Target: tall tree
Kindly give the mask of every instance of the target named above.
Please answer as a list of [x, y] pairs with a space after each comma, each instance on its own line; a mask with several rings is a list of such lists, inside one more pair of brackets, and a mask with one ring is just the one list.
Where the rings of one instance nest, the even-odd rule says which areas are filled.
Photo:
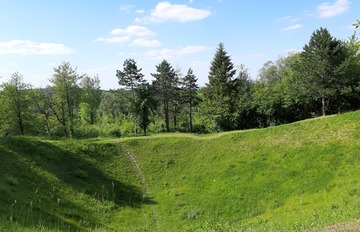
[[84, 119], [91, 125], [95, 124], [96, 120], [97, 113], [100, 103], [101, 99], [100, 80], [98, 76], [96, 76], [92, 78], [87, 75], [84, 75], [80, 83], [80, 85], [82, 89], [81, 104], [83, 112]]
[[164, 112], [165, 122], [166, 131], [170, 133], [170, 118], [169, 113], [170, 113], [169, 109], [172, 98], [173, 99], [176, 89], [176, 74], [172, 66], [165, 60], [163, 60], [160, 64], [156, 66], [157, 72], [158, 73], [150, 74], [156, 79], [153, 81], [153, 85], [155, 89], [156, 94], [158, 98], [162, 103]]
[[342, 42], [332, 37], [326, 28], [320, 28], [313, 33], [308, 44], [305, 45], [300, 55], [302, 65], [300, 67], [303, 74], [303, 84], [306, 86], [305, 89], [309, 90], [314, 99], [320, 99], [321, 103], [321, 111], [322, 115], [326, 115], [327, 107], [330, 103], [330, 99], [338, 94], [343, 80], [344, 65], [343, 65], [346, 58], [346, 53]]
[[116, 73], [117, 78], [118, 76], [118, 81], [119, 85], [124, 86], [132, 92], [140, 85], [146, 81], [142, 78], [145, 76], [141, 73], [142, 69], [138, 69], [136, 61], [132, 59], [126, 59], [123, 64], [123, 70], [117, 70]]
[[28, 93], [30, 93], [30, 97], [37, 113], [41, 117], [40, 121], [41, 120], [45, 129], [46, 134], [50, 137], [53, 132], [53, 121], [52, 119], [54, 115], [53, 112], [52, 108], [54, 105], [54, 101], [52, 92], [50, 88], [44, 88], [46, 89], [39, 88], [41, 89], [33, 89]]
[[5, 128], [3, 128], [5, 135], [11, 133], [23, 135], [25, 134], [25, 118], [29, 107], [29, 103], [27, 98], [27, 94], [26, 90], [29, 90], [29, 85], [23, 81], [23, 76], [17, 72], [11, 75], [10, 80], [2, 85], [3, 89], [1, 94], [2, 96], [1, 100], [3, 121]]
[[156, 107], [156, 102], [153, 96], [154, 96], [152, 88], [148, 83], [144, 83], [137, 88], [135, 92], [135, 98], [132, 106], [133, 108], [133, 112], [135, 112], [137, 120], [137, 123], [143, 130], [145, 136], [147, 133], [147, 129], [151, 121], [151, 116], [153, 112]]
[[184, 103], [187, 104], [188, 108], [189, 122], [189, 129], [191, 133], [193, 129], [193, 108], [199, 101], [199, 99], [197, 95], [198, 88], [197, 80], [198, 80], [194, 74], [192, 69], [190, 68], [189, 68], [186, 75], [182, 78], [182, 85], [183, 83], [182, 92], [182, 98]]
[[210, 83], [206, 84], [206, 89], [204, 95], [204, 99], [207, 104], [208, 108], [208, 114], [212, 115], [215, 122], [217, 128], [221, 130], [232, 130], [235, 126], [235, 118], [234, 111], [235, 113], [234, 100], [232, 97], [233, 86], [232, 81], [236, 71], [233, 64], [224, 47], [223, 43], [220, 43], [218, 47], [214, 57], [211, 63], [210, 70], [208, 78]]
[[[126, 90], [129, 90], [131, 94], [130, 93], [128, 101], [132, 104], [135, 104], [136, 92], [135, 94], [136, 91], [141, 85], [146, 83], [146, 80], [143, 79], [144, 75], [141, 73], [142, 69], [137, 67], [137, 64], [135, 60], [131, 59], [126, 59], [123, 64], [123, 71], [117, 70], [116, 77], [117, 75], [119, 82], [118, 80], [119, 85], [124, 86]], [[131, 112], [136, 125], [135, 132], [136, 134], [138, 130], [137, 125], [138, 125], [137, 120], [138, 122], [137, 114], [138, 113], [133, 110]], [[133, 109], [135, 108], [130, 108]]]
[[49, 80], [52, 85], [52, 90], [54, 93], [54, 99], [55, 103], [52, 107], [53, 112], [59, 122], [62, 126], [65, 137], [70, 138], [74, 135], [74, 123], [76, 116], [76, 111], [78, 107], [80, 99], [80, 93], [78, 85], [78, 81], [82, 78], [77, 74], [77, 69], [72, 67], [69, 62], [61, 62], [63, 63], [56, 68], [54, 68], [54, 72], [53, 77]]

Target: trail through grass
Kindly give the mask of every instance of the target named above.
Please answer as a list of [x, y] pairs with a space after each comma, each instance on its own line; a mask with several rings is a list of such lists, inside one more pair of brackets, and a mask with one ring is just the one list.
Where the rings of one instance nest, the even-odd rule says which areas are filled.
[[117, 139], [61, 140], [57, 141], [26, 137], [0, 138], [0, 230], [13, 231], [216, 231], [332, 231], [360, 229], [360, 111], [329, 117], [325, 117], [271, 128], [222, 133], [211, 135], [169, 134]]

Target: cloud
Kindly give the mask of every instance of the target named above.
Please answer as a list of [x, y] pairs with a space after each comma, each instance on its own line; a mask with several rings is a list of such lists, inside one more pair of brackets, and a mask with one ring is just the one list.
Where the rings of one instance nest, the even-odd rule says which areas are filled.
[[275, 22], [279, 23], [284, 22], [289, 22], [294, 23], [300, 20], [300, 18], [296, 17], [294, 17], [289, 15], [284, 17], [283, 17], [275, 20]]
[[145, 11], [142, 9], [138, 9], [140, 10], [136, 10], [135, 13], [139, 14], [143, 14]]
[[122, 5], [120, 8], [120, 10], [125, 12], [130, 13], [130, 9], [134, 8], [136, 6], [129, 4], [127, 5]]
[[284, 31], [289, 31], [299, 29], [303, 27], [303, 25], [299, 24], [295, 24], [295, 25], [287, 27], [282, 29]]
[[162, 59], [171, 59], [185, 55], [197, 53], [205, 51], [212, 49], [211, 48], [201, 45], [199, 46], [188, 46], [177, 49], [169, 49], [155, 50], [151, 50], [145, 53], [145, 55], [155, 60]]
[[340, 14], [343, 13], [349, 8], [350, 2], [349, 0], [337, 0], [333, 3], [328, 3], [330, 2], [323, 3], [318, 6], [318, 12], [320, 16], [321, 17], [325, 18], [326, 17], [332, 17]]
[[181, 48], [178, 50], [178, 54], [181, 55], [185, 55], [190, 54], [197, 53], [205, 51], [212, 49], [211, 48], [201, 45], [199, 46], [189, 46]]
[[176, 57], [176, 51], [172, 49], [164, 49], [160, 50], [151, 50], [146, 52], [145, 55], [151, 57], [151, 59], [171, 59]]
[[132, 45], [142, 47], [157, 47], [161, 45], [161, 43], [157, 40], [150, 40], [142, 38], [138, 38], [140, 39], [136, 39], [132, 41]]
[[70, 48], [69, 48], [62, 44], [52, 43], [40, 43], [28, 40], [11, 40], [13, 41], [4, 42], [0, 42], [0, 55], [12, 54], [23, 55], [51, 55], [72, 54], [74, 51]]
[[111, 34], [115, 35], [119, 35], [136, 36], [141, 37], [154, 36], [157, 34], [147, 28], [142, 26], [133, 25], [128, 27], [124, 29], [117, 28], [111, 31]]
[[172, 4], [166, 1], [158, 3], [154, 10], [152, 10], [151, 14], [141, 19], [138, 18], [134, 20], [137, 22], [143, 21], [141, 22], [180, 22], [182, 23], [191, 21], [200, 20], [206, 18], [212, 14], [209, 10], [200, 9], [196, 9], [185, 5]]
[[101, 37], [96, 39], [95, 41], [97, 42], [114, 43], [123, 43], [127, 42], [131, 40], [131, 37], [129, 36], [121, 36], [119, 37], [106, 37], [108, 38]]

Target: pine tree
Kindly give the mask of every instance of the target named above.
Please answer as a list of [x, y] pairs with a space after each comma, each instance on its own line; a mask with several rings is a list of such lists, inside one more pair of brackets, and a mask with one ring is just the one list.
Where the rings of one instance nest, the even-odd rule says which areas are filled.
[[142, 78], [145, 76], [141, 73], [142, 69], [138, 69], [136, 61], [132, 59], [126, 59], [123, 64], [123, 71], [117, 70], [116, 76], [118, 77], [119, 81], [119, 85], [124, 86], [132, 92], [140, 85], [146, 81]]
[[234, 101], [232, 97], [233, 88], [232, 79], [236, 72], [230, 58], [227, 54], [222, 43], [220, 43], [218, 47], [214, 57], [211, 63], [210, 71], [208, 76], [209, 82], [206, 86], [206, 89], [204, 93], [204, 96], [207, 107], [208, 113], [213, 119], [215, 123], [216, 129], [225, 130], [230, 130], [235, 128], [236, 122], [234, 112], [235, 112]]
[[189, 68], [186, 75], [182, 78], [182, 85], [183, 83], [182, 91], [182, 95], [183, 103], [187, 104], [188, 106], [189, 120], [189, 129], [191, 133], [193, 129], [193, 108], [199, 101], [199, 99], [197, 95], [198, 86], [197, 81], [198, 80], [194, 74], [193, 73], [193, 69]]
[[346, 59], [346, 53], [342, 42], [332, 37], [326, 28], [320, 28], [313, 33], [308, 44], [305, 45], [303, 50], [300, 55], [300, 57], [302, 64], [300, 68], [303, 74], [303, 84], [305, 85], [305, 89], [309, 90], [315, 100], [321, 100], [321, 111], [322, 115], [326, 115], [326, 110], [331, 98], [339, 94], [343, 79], [341, 75], [345, 68], [343, 64]]
[[164, 111], [165, 123], [166, 131], [170, 133], [170, 110], [169, 112], [171, 102], [174, 97], [176, 93], [176, 87], [178, 83], [176, 81], [176, 74], [172, 66], [165, 60], [163, 60], [160, 64], [156, 66], [157, 72], [158, 73], [150, 74], [156, 79], [153, 81], [153, 85], [155, 89], [156, 94], [159, 100], [162, 102]]

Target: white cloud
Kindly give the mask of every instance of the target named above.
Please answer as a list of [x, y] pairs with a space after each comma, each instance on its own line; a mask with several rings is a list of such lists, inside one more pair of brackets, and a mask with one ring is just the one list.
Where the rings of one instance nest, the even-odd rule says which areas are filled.
[[349, 0], [337, 0], [333, 3], [328, 3], [330, 2], [323, 3], [318, 6], [318, 10], [320, 17], [332, 17], [340, 14], [343, 13], [349, 8], [350, 2]]
[[200, 9], [196, 9], [185, 5], [172, 4], [166, 1], [158, 3], [154, 10], [152, 10], [151, 14], [142, 19], [135, 19], [138, 23], [139, 21], [148, 22], [180, 22], [182, 23], [191, 21], [200, 20], [206, 18], [212, 14], [209, 10]]
[[275, 22], [279, 23], [284, 22], [289, 22], [294, 23], [300, 20], [300, 18], [294, 17], [289, 15], [284, 17], [283, 17], [275, 20]]
[[299, 24], [295, 24], [295, 25], [284, 28], [283, 27], [283, 31], [289, 31], [299, 29], [303, 27], [303, 25]]
[[131, 37], [129, 36], [121, 36], [119, 37], [106, 37], [108, 38], [101, 37], [96, 39], [95, 41], [97, 42], [114, 43], [123, 43], [127, 42], [131, 40]]
[[138, 9], [140, 10], [136, 10], [135, 13], [139, 14], [143, 14], [145, 11], [142, 9]]
[[151, 50], [145, 53], [145, 55], [150, 57], [152, 59], [171, 59], [185, 55], [197, 53], [205, 51], [212, 49], [211, 48], [201, 45], [199, 46], [188, 46], [177, 49], [169, 49], [155, 50]]
[[0, 42], [0, 55], [12, 54], [23, 55], [52, 55], [69, 54], [73, 54], [73, 49], [69, 48], [62, 44], [52, 43], [40, 43], [28, 40], [11, 40], [13, 41], [4, 42]]
[[176, 57], [176, 51], [172, 49], [163, 49], [161, 50], [151, 50], [146, 52], [145, 55], [151, 57], [151, 59], [160, 59], [158, 60], [167, 59], [171, 59]]
[[157, 34], [147, 28], [142, 26], [133, 25], [128, 27], [124, 29], [117, 28], [111, 31], [111, 34], [115, 35], [119, 35], [136, 36], [143, 37], [150, 36], [154, 36]]
[[133, 5], [130, 4], [126, 5], [122, 5], [120, 8], [121, 11], [126, 11], [124, 12], [130, 13], [130, 9], [136, 7]]
[[184, 47], [179, 49], [178, 52], [179, 55], [183, 55], [197, 53], [205, 51], [212, 49], [211, 48], [201, 45], [199, 46], [190, 46]]
[[132, 41], [132, 45], [142, 47], [157, 47], [161, 45], [161, 43], [157, 40], [150, 40], [142, 38], [138, 38], [140, 39], [136, 39]]

